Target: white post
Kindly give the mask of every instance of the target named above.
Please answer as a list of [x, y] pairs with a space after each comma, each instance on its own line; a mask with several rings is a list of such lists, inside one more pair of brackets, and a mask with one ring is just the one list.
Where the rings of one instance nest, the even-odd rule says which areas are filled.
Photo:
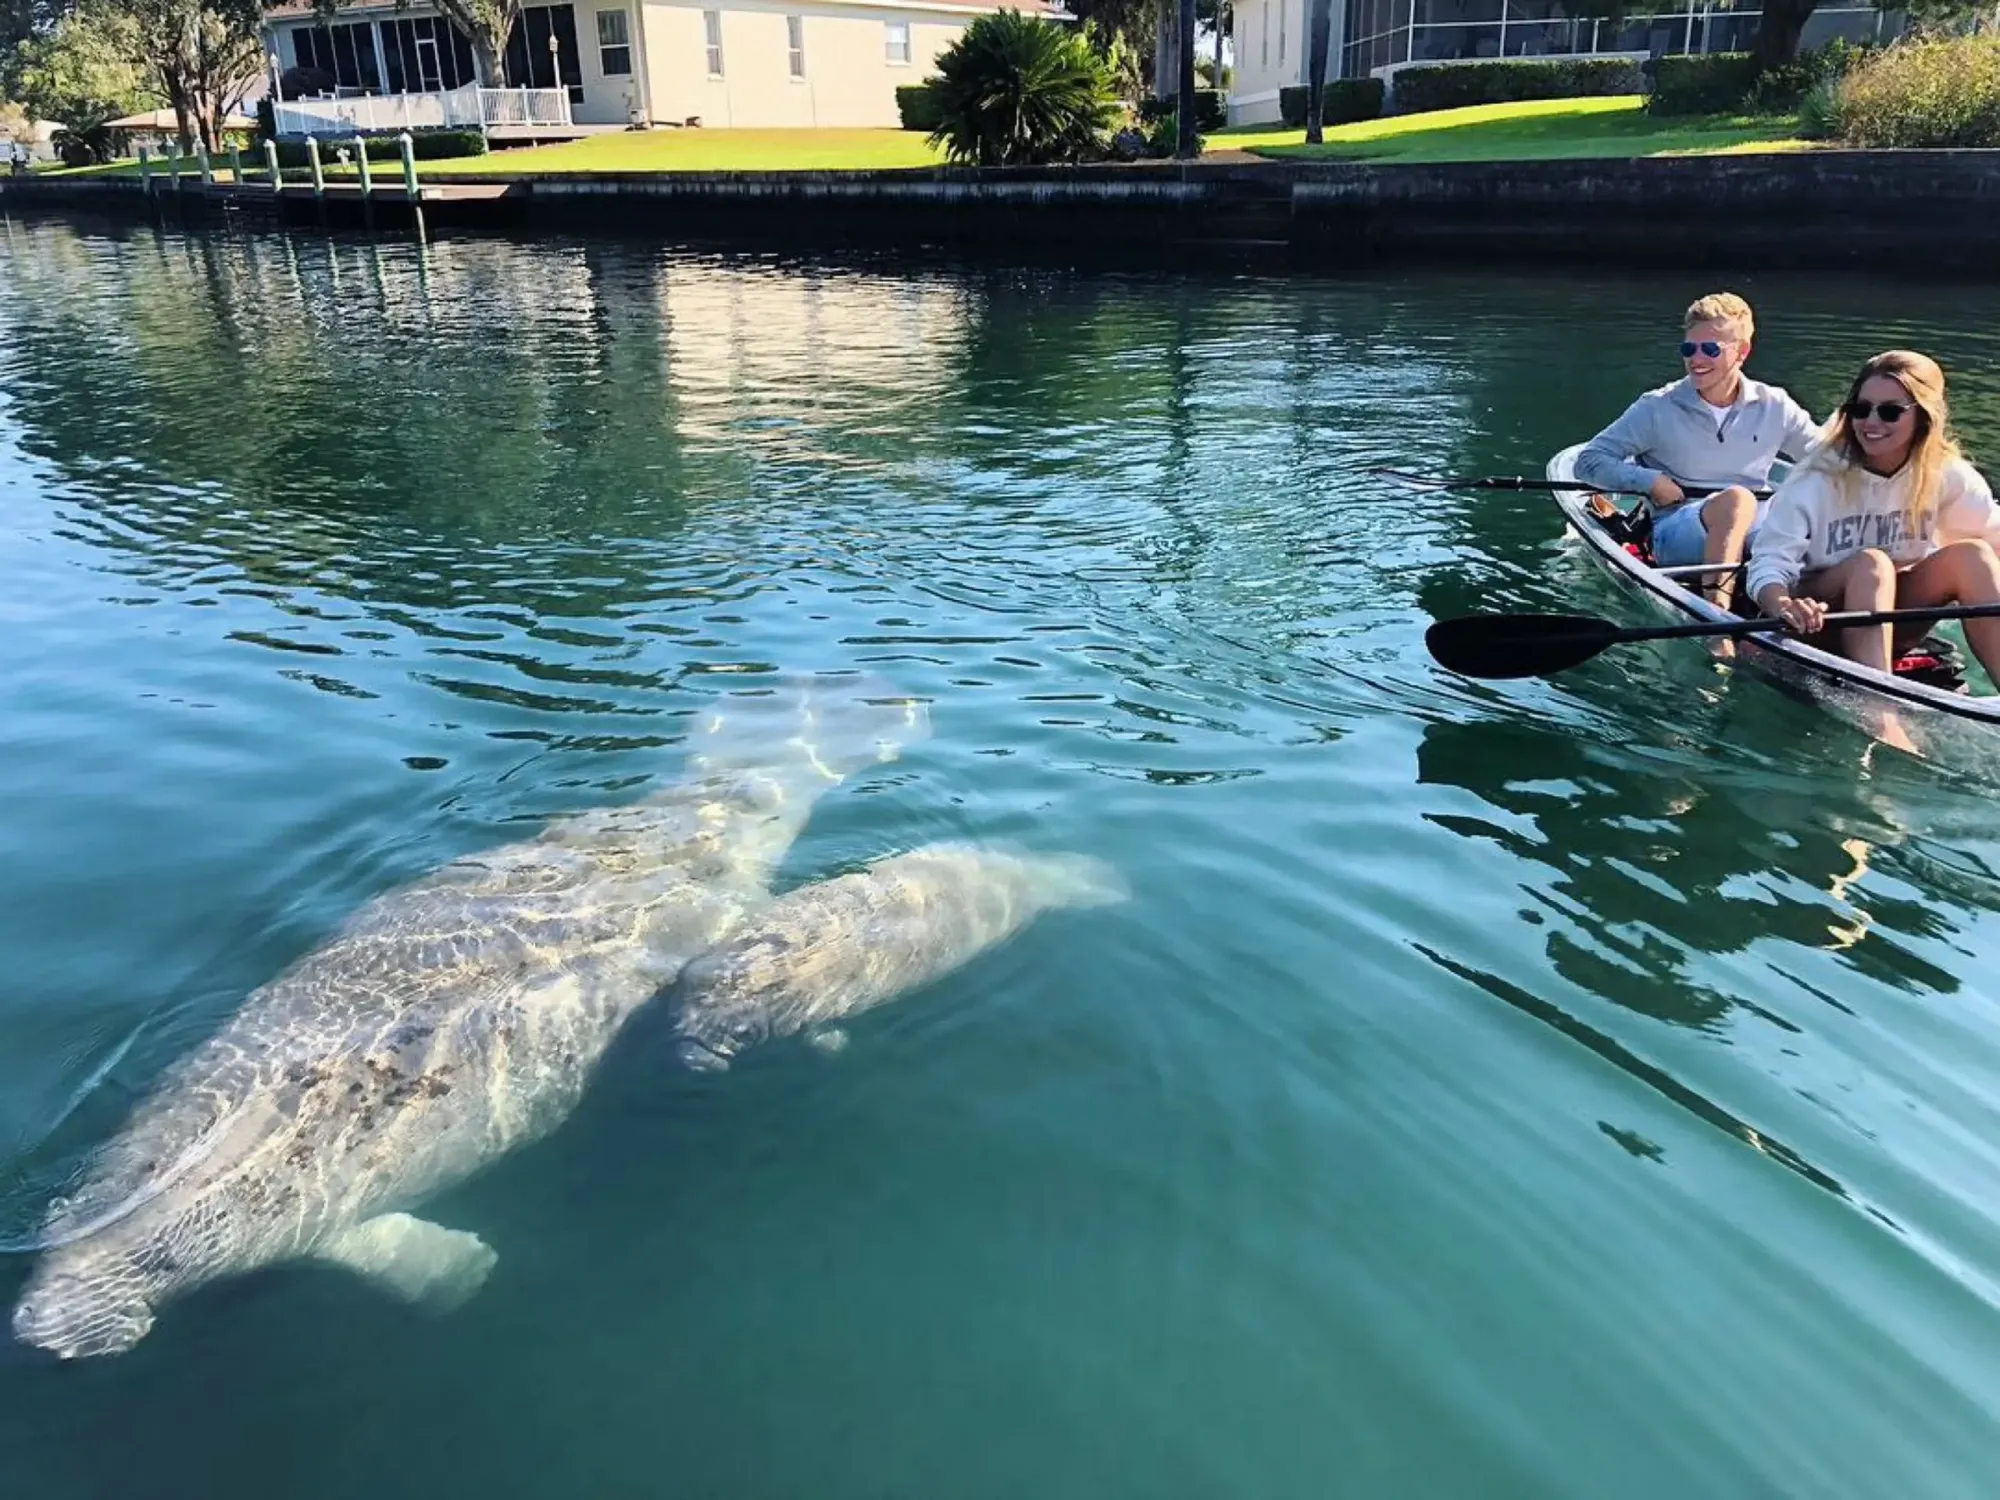
[[205, 141], [198, 140], [196, 144], [196, 155], [202, 184], [205, 189], [212, 185], [212, 167]]
[[238, 188], [242, 186], [243, 175], [239, 150], [232, 140], [229, 150], [232, 178], [232, 186]]
[[366, 138], [357, 133], [353, 139], [354, 147], [356, 151], [361, 191], [365, 202], [371, 194], [372, 182], [368, 159]]
[[267, 137], [264, 143], [266, 163], [272, 191], [276, 195], [282, 193], [282, 179], [277, 146], [275, 140]]
[[306, 143], [312, 178], [313, 189], [315, 198], [323, 198], [324, 190], [324, 182], [319, 147], [316, 137], [309, 134], [306, 138]]
[[413, 139], [409, 131], [404, 131], [400, 137], [400, 146], [405, 188], [408, 198], [414, 203], [419, 197], [417, 173], [415, 162]]

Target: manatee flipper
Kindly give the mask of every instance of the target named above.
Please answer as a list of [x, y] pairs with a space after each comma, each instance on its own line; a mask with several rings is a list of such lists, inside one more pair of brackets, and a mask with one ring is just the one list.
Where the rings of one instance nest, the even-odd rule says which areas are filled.
[[809, 1031], [806, 1038], [808, 1045], [821, 1054], [829, 1057], [837, 1055], [846, 1049], [850, 1040], [849, 1033], [843, 1028], [836, 1026], [826, 1026]]
[[397, 1211], [365, 1220], [325, 1240], [313, 1251], [317, 1257], [349, 1269], [401, 1300], [437, 1313], [448, 1312], [463, 1304], [481, 1288], [497, 1259], [497, 1253], [475, 1234], [450, 1229]]

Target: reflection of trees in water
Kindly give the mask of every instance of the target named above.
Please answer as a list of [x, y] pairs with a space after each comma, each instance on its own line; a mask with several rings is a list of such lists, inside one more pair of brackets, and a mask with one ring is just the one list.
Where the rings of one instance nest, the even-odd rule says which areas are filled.
[[1570, 735], [1522, 726], [1472, 723], [1427, 725], [1419, 750], [1419, 782], [1462, 787], [1509, 817], [1501, 820], [1434, 812], [1429, 820], [1464, 836], [1485, 839], [1558, 875], [1539, 899], [1561, 919], [1547, 941], [1551, 963], [1569, 980], [1620, 1005], [1674, 1024], [1714, 1030], [1734, 1006], [1751, 1009], [1780, 1025], [1789, 1024], [1746, 999], [1687, 982], [1681, 973], [1686, 953], [1739, 954], [1763, 939], [1836, 952], [1841, 963], [1872, 979], [1908, 991], [1956, 992], [1960, 982], [1890, 936], [1937, 940], [1956, 930], [1937, 908], [1875, 890], [1856, 890], [1874, 852], [1872, 840], [1836, 826], [1835, 793], [1793, 800], [1772, 789], [1651, 772], [1623, 772]]

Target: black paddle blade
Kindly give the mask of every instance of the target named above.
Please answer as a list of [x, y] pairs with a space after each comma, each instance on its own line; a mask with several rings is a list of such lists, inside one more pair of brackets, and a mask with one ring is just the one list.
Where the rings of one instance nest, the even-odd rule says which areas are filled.
[[1447, 669], [1471, 677], [1506, 679], [1553, 674], [1588, 660], [1621, 638], [1622, 632], [1609, 621], [1593, 617], [1565, 615], [1473, 615], [1435, 622], [1426, 632], [1426, 645], [1434, 659]]

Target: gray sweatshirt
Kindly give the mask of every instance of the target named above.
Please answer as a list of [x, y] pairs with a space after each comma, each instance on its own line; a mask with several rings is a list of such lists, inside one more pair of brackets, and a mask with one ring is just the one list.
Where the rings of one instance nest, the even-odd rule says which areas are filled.
[[1658, 475], [1667, 474], [1683, 485], [1722, 487], [1739, 484], [1755, 489], [1767, 483], [1773, 462], [1781, 455], [1796, 462], [1821, 437], [1821, 428], [1784, 389], [1743, 378], [1736, 403], [1724, 412], [1707, 405], [1689, 377], [1643, 394], [1581, 450], [1573, 467], [1577, 478], [1594, 486], [1645, 493]]

